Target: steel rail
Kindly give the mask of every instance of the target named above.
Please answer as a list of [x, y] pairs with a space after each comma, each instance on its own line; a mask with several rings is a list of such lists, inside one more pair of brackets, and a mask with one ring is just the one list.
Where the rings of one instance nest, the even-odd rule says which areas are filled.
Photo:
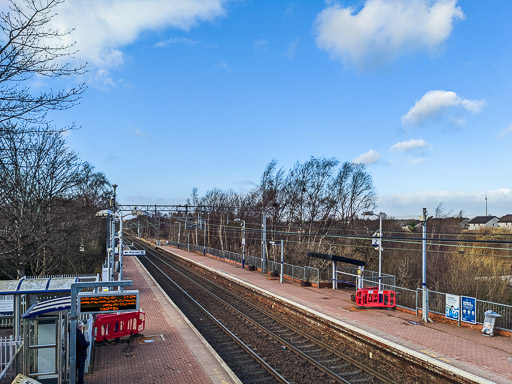
[[197, 307], [202, 311], [220, 328], [242, 348], [255, 360], [268, 372], [279, 382], [285, 384], [290, 384], [287, 380], [274, 369], [270, 365], [248, 346], [234, 334], [225, 326], [214, 316], [207, 310], [189, 294], [177, 283], [172, 279], [160, 268], [152, 261], [146, 257], [147, 261], [149, 262], [167, 279], [185, 296]]
[[[377, 371], [363, 364], [349, 356], [343, 355], [335, 349], [322, 341], [313, 337], [296, 327], [286, 323], [276, 315], [264, 309], [258, 307], [254, 304], [242, 298], [237, 296], [237, 300], [254, 309], [261, 312], [266, 316], [277, 322], [283, 326], [292, 330], [306, 339], [319, 346], [338, 357], [349, 362], [359, 368], [387, 384], [392, 384], [396, 381], [391, 380]], [[224, 288], [212, 282], [210, 283], [216, 286], [220, 289], [224, 290], [226, 294], [233, 295], [233, 294]]]
[[[158, 257], [154, 256], [169, 267], [174, 269], [178, 273], [203, 290], [213, 298], [239, 316], [250, 323], [281, 344], [285, 346], [304, 359], [310, 362], [314, 366], [338, 382], [345, 384], [349, 384], [351, 383], [314, 359], [277, 335], [269, 329], [256, 321], [233, 306], [212, 292], [178, 270], [163, 260]], [[294, 329], [288, 326], [285, 328]]]
[[[339, 382], [346, 384], [350, 384], [350, 382], [299, 349], [270, 330], [236, 308], [217, 295], [172, 266], [158, 256], [166, 256], [159, 253], [155, 257], [163, 263], [177, 272], [205, 291], [218, 301], [249, 322], [266, 333], [281, 344], [285, 346], [310, 363], [324, 373]], [[393, 381], [374, 370], [358, 362], [354, 359], [341, 354], [333, 348], [318, 339], [314, 338], [295, 327], [285, 323], [274, 315], [236, 295], [236, 300], [245, 304], [254, 310], [275, 321], [286, 329], [291, 330], [314, 344], [319, 346], [340, 359], [346, 361], [379, 380], [385, 383], [395, 383]], [[206, 279], [215, 289], [220, 289], [231, 297], [235, 295], [223, 287], [211, 281]], [[188, 273], [191, 273], [201, 280], [205, 280], [205, 278], [189, 270]]]

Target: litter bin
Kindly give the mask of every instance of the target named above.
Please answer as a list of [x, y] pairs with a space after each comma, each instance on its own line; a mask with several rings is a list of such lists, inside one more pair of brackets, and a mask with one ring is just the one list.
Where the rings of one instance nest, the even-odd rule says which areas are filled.
[[483, 326], [482, 330], [482, 334], [486, 336], [494, 336], [494, 333], [495, 319], [502, 316], [491, 310], [489, 310], [485, 312], [485, 317]]

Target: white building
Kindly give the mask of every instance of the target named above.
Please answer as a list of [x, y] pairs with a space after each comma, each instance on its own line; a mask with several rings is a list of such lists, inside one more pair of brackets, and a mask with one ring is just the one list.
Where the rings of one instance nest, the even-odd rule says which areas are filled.
[[469, 221], [468, 224], [468, 229], [471, 230], [475, 230], [486, 227], [498, 227], [498, 218], [495, 216], [477, 216]]
[[509, 214], [502, 217], [498, 220], [498, 225], [501, 229], [502, 228], [512, 229], [512, 214]]

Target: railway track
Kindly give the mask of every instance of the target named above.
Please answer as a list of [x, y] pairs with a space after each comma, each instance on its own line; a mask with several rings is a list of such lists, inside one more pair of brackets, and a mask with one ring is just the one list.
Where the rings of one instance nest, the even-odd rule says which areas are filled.
[[163, 288], [230, 367], [243, 383], [270, 383], [274, 382], [289, 383], [386, 383], [395, 382], [378, 372], [340, 352], [323, 341], [313, 337], [305, 325], [301, 326], [280, 315], [272, 313], [254, 303], [250, 293], [242, 294], [236, 289], [236, 293], [191, 270], [140, 242], [134, 241], [137, 246], [146, 250], [146, 257], [139, 258]]

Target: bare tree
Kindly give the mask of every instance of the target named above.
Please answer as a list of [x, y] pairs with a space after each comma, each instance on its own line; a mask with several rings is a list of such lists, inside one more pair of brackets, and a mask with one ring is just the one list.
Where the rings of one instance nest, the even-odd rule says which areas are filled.
[[338, 169], [339, 161], [333, 158], [318, 158], [312, 157], [304, 163], [297, 162], [293, 168], [286, 173], [282, 168], [278, 168], [276, 160], [272, 160], [265, 168], [258, 188], [246, 194], [237, 194], [231, 191], [226, 192], [216, 189], [207, 192], [206, 196], [200, 200], [202, 204], [209, 207], [210, 229], [215, 231], [217, 235], [207, 241], [211, 246], [238, 251], [240, 232], [239, 228], [228, 223], [228, 213], [232, 212], [240, 219], [246, 221], [247, 252], [254, 251], [257, 255], [261, 246], [261, 213], [265, 213], [267, 218], [267, 232], [270, 240], [287, 239], [286, 252], [289, 256], [288, 261], [306, 262], [306, 250], [334, 252], [345, 252], [346, 248], [340, 248], [330, 234], [342, 232], [346, 234], [358, 213], [374, 207], [375, 195], [372, 181], [362, 165], [345, 163]]
[[[100, 222], [91, 219], [98, 208], [104, 207], [110, 190], [109, 180], [87, 163], [82, 163], [75, 153], [67, 149], [61, 132], [74, 127], [60, 128], [53, 127], [48, 117], [48, 112], [64, 110], [76, 105], [86, 88], [83, 83], [77, 83], [74, 77], [84, 73], [85, 65], [72, 65], [74, 52], [73, 44], [62, 43], [69, 39], [70, 30], [59, 30], [53, 27], [57, 9], [64, 0], [5, 0], [0, 15], [0, 196], [0, 259], [2, 275], [11, 278], [29, 273], [36, 275], [48, 273], [78, 272], [90, 267], [95, 255], [101, 256], [104, 231], [99, 231]], [[31, 85], [36, 80], [43, 80], [43, 86], [63, 78], [70, 78], [76, 85], [55, 91], [55, 87], [49, 86], [35, 91]]]
[[89, 241], [96, 243], [100, 241], [99, 233], [94, 230], [100, 223], [90, 224], [98, 205], [103, 205], [109, 186], [104, 175], [94, 172], [92, 167], [86, 163], [81, 163], [76, 154], [68, 150], [61, 135], [53, 132], [4, 132], [0, 137], [0, 147], [6, 149], [0, 157], [0, 226], [2, 230], [0, 236], [0, 262], [17, 276], [22, 276], [28, 271], [33, 274], [55, 273], [67, 266], [73, 271], [73, 256], [79, 256], [80, 244], [84, 245]]
[[27, 83], [36, 76], [46, 78], [55, 78], [76, 76], [84, 73], [84, 66], [73, 66], [68, 62], [75, 52], [72, 45], [64, 45], [60, 42], [71, 32], [52, 29], [51, 22], [55, 15], [55, 9], [65, 0], [26, 0], [20, 1], [8, 0], [8, 11], [0, 12], [0, 133], [5, 130], [10, 130], [22, 122], [25, 129], [37, 130], [38, 125], [49, 125], [46, 116], [48, 111], [68, 109], [77, 103], [86, 86], [82, 83], [70, 88], [61, 90], [55, 92], [51, 89], [39, 92], [34, 92]]

